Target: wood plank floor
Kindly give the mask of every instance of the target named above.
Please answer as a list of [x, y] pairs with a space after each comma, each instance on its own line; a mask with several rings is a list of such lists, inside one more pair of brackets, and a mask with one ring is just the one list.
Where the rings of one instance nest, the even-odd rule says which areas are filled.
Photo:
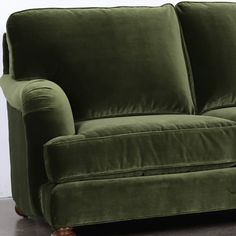
[[[133, 221], [120, 223], [106, 224], [87, 227], [83, 227], [77, 228], [77, 235], [80, 236], [236, 236], [236, 211], [228, 211], [226, 212], [202, 214], [161, 218], [157, 219]], [[37, 219], [23, 219], [16, 215], [14, 211], [14, 203], [12, 199], [2, 199], [0, 202], [0, 236], [50, 236], [51, 232], [50, 228], [44, 221]]]

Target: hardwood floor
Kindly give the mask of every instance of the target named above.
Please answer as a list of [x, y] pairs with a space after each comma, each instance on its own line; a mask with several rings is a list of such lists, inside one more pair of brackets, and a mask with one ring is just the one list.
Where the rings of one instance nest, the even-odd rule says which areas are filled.
[[[170, 217], [156, 219], [125, 222], [92, 226], [80, 227], [76, 229], [77, 233], [77, 236], [236, 236], [236, 211], [227, 211], [228, 212], [202, 214]], [[2, 199], [0, 202], [0, 236], [50, 236], [51, 232], [50, 228], [43, 220], [37, 219], [25, 219], [16, 215], [14, 208], [15, 205], [12, 199]]]
[[1, 199], [0, 202], [0, 236], [49, 236], [51, 232], [51, 231], [47, 224], [42, 221], [43, 220], [35, 219], [26, 219], [19, 216], [15, 213], [15, 204], [12, 199]]

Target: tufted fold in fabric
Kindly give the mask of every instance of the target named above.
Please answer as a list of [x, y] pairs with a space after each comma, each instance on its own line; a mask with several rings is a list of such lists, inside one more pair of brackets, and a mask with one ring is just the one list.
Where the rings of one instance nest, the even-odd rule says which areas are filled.
[[220, 168], [236, 165], [236, 148], [235, 144], [236, 140], [236, 123], [228, 120], [205, 116], [177, 115], [154, 115], [152, 116], [142, 116], [130, 117], [110, 118], [86, 121], [79, 123], [78, 135], [63, 136], [55, 138], [46, 143], [44, 147], [44, 153], [46, 170], [49, 180], [55, 183], [79, 180], [109, 178], [158, 174], [175, 173]]
[[178, 20], [173, 6], [168, 4], [161, 7], [131, 7], [75, 9], [35, 9], [14, 13], [9, 17], [7, 25], [7, 35], [10, 52], [10, 70], [16, 80], [29, 80], [40, 77], [55, 82], [63, 89], [69, 100], [76, 120], [83, 120], [106, 117], [141, 114], [155, 114], [172, 113], [191, 114], [195, 112], [189, 82], [189, 73], [186, 64]]
[[236, 68], [235, 64], [236, 58], [236, 4], [232, 3], [214, 2], [215, 3], [205, 2], [182, 2], [177, 4], [176, 10], [179, 17], [188, 51], [192, 68], [193, 76], [195, 85], [197, 102], [200, 111], [205, 112], [209, 110], [236, 105], [236, 81], [235, 77], [236, 73]]

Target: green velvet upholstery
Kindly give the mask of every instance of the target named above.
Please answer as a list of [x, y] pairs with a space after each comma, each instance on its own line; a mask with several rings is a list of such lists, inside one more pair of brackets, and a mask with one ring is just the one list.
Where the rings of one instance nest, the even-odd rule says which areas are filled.
[[236, 123], [228, 120], [204, 116], [178, 115], [150, 115], [146, 116], [111, 118], [86, 121], [81, 123], [79, 128], [78, 135], [63, 136], [52, 139], [44, 146], [45, 150], [44, 154], [47, 175], [50, 182], [56, 183], [89, 179], [94, 179], [161, 174], [194, 171], [199, 170], [220, 168], [228, 166], [235, 166], [236, 162]]
[[[45, 174], [40, 174], [41, 170], [44, 169], [42, 159], [37, 160], [35, 161], [39, 163], [38, 167], [37, 176], [33, 173], [29, 174], [31, 172], [31, 168], [32, 167], [28, 168], [28, 162], [29, 162], [27, 154], [27, 140], [25, 132], [24, 121], [21, 112], [12, 107], [8, 103], [7, 107], [8, 117], [9, 134], [10, 154], [11, 176], [11, 185], [12, 195], [15, 202], [17, 206], [23, 211], [25, 215], [34, 215], [41, 212], [39, 203], [38, 202], [38, 187], [47, 180], [46, 179]], [[38, 177], [41, 179], [41, 184], [35, 185], [34, 179]], [[36, 204], [37, 211], [33, 209]], [[32, 175], [33, 178], [29, 179], [29, 175]], [[32, 188], [36, 189], [32, 192]], [[32, 169], [35, 171], [36, 167]]]
[[110, 222], [137, 219], [183, 214], [223, 210], [236, 208], [236, 173], [235, 168], [228, 168], [224, 169], [174, 174], [151, 176], [109, 179], [93, 181], [84, 181], [70, 182], [56, 185], [52, 184], [47, 184], [41, 187], [41, 199], [44, 216], [53, 227], [58, 228], [65, 225], [72, 226]]
[[[11, 15], [7, 23], [7, 33], [3, 37], [3, 54], [4, 74], [0, 81], [8, 106], [9, 132], [12, 190], [13, 197], [17, 205], [25, 215], [43, 216], [53, 228], [66, 227], [145, 218], [223, 210], [236, 208], [236, 115], [236, 95], [234, 77], [236, 70], [234, 64], [236, 60], [236, 5], [223, 3], [185, 3], [177, 4], [176, 10], [170, 3], [160, 7], [131, 7], [75, 9], [35, 9], [18, 12]], [[195, 91], [199, 109], [203, 115], [196, 115]]]
[[219, 109], [211, 110], [204, 113], [203, 114], [203, 115], [208, 116], [218, 117], [221, 118], [231, 120], [231, 121], [235, 121], [236, 123], [236, 107], [226, 107], [228, 108], [223, 108]]
[[209, 110], [232, 106], [236, 106], [236, 81], [235, 77], [236, 71], [235, 63], [236, 59], [236, 3], [220, 3], [198, 2], [182, 2], [177, 4], [176, 9], [178, 15], [181, 23], [191, 63], [196, 92], [197, 101], [199, 108], [199, 110], [205, 112]]
[[51, 9], [22, 11], [11, 15], [7, 24], [7, 34], [11, 58], [10, 69], [16, 80], [27, 80], [41, 77], [55, 82], [62, 87], [70, 101], [75, 119], [83, 120], [104, 117], [111, 117], [121, 115], [172, 113], [182, 113], [189, 114], [194, 112], [192, 97], [189, 84], [188, 72], [186, 66], [179, 26], [174, 7], [168, 4], [161, 7], [119, 8], [101, 9], [97, 8], [87, 9]]

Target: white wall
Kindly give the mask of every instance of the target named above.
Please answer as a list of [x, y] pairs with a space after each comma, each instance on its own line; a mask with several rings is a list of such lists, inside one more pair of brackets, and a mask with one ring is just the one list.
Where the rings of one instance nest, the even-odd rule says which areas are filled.
[[[57, 7], [75, 7], [114, 6], [152, 6], [158, 6], [165, 3], [170, 2], [175, 5], [178, 1], [176, 0], [155, 0], [157, 1], [151, 0], [83, 0], [85, 1], [79, 0], [0, 0], [0, 38], [5, 31], [6, 20], [11, 13], [17, 11], [30, 8]], [[9, 149], [8, 138], [8, 134], [6, 106], [6, 102], [3, 95], [0, 89], [0, 197], [6, 197], [11, 196], [10, 179]], [[2, 72], [2, 64], [0, 61], [0, 75]], [[0, 48], [0, 58], [2, 58], [2, 48]]]

